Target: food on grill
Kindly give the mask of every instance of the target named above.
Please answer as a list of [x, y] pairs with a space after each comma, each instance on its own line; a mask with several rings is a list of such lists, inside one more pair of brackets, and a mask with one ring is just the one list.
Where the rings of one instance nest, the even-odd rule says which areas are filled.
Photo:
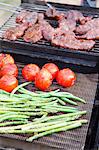
[[65, 16], [67, 19], [68, 20], [76, 21], [77, 23], [78, 21], [82, 24], [86, 24], [84, 23], [92, 19], [92, 17], [90, 16], [85, 17], [80, 11], [74, 10], [70, 10], [68, 11], [67, 11]]
[[1, 78], [0, 79], [0, 89], [4, 90], [8, 92], [10, 92], [18, 86], [18, 80], [16, 79], [17, 78], [12, 75], [5, 75]]
[[23, 10], [23, 12], [22, 10], [16, 18], [16, 23], [24, 23], [28, 24], [29, 28], [30, 27], [36, 23], [38, 18], [38, 13], [36, 12], [31, 12]]
[[88, 31], [92, 29], [95, 30], [98, 28], [99, 28], [99, 18], [96, 18], [92, 19], [84, 24], [85, 25], [80, 25], [76, 28], [76, 32], [80, 34], [84, 34], [88, 32]]
[[35, 79], [36, 74], [40, 71], [40, 68], [35, 64], [29, 64], [25, 66], [22, 70], [22, 75], [26, 80], [30, 81], [34, 81]]
[[17, 16], [16, 19], [16, 23], [22, 23], [24, 16], [25, 18], [28, 14], [29, 13], [31, 12], [25, 10], [21, 11]]
[[54, 33], [55, 29], [46, 21], [44, 21], [46, 20], [42, 21], [41, 25], [40, 23], [42, 34], [45, 40], [51, 41], [54, 35]]
[[[23, 87], [29, 84], [31, 82], [25, 82], [27, 83], [20, 84], [17, 88], [17, 90], [14, 89], [11, 94], [2, 90], [0, 93], [1, 107], [2, 112], [3, 110], [3, 116], [1, 113], [0, 124], [0, 132], [1, 134], [5, 133], [5, 134], [9, 133], [9, 134], [13, 133], [16, 134], [16, 133], [20, 135], [25, 134], [29, 135], [27, 139], [26, 140], [30, 142], [35, 139], [37, 139], [45, 135], [55, 133], [62, 131], [66, 131], [70, 129], [74, 129], [83, 125], [83, 123], [87, 123], [87, 119], [81, 119], [79, 118], [87, 113], [86, 111], [81, 111], [77, 108], [69, 106], [67, 106], [67, 104], [65, 100], [66, 99], [71, 101], [71, 99], [75, 101], [79, 101], [83, 103], [86, 101], [70, 93], [65, 92], [61, 92], [59, 89], [50, 92], [46, 92], [36, 91], [34, 92], [30, 91]], [[64, 100], [60, 99], [64, 97]], [[63, 114], [58, 114], [61, 112]], [[16, 94], [14, 94], [16, 90]], [[18, 89], [19, 92], [17, 92]], [[28, 134], [31, 133], [30, 135]], [[39, 133], [37, 134], [34, 133]]]
[[14, 60], [12, 56], [10, 54], [6, 54], [0, 53], [0, 68], [4, 66], [5, 65], [11, 63], [9, 64], [14, 64]]
[[[35, 43], [43, 39], [47, 40], [47, 41], [52, 43], [52, 45], [59, 46], [65, 48], [67, 48], [77, 50], [90, 50], [94, 46], [95, 42], [91, 40], [89, 42], [89, 39], [98, 39], [98, 35], [96, 30], [94, 33], [94, 29], [97, 29], [98, 31], [99, 18], [92, 19], [92, 17], [91, 16], [87, 16], [85, 17], [80, 11], [74, 10], [70, 10], [66, 12], [61, 12], [57, 10], [53, 7], [52, 9], [50, 8], [48, 8], [48, 9], [45, 13], [46, 16], [51, 18], [56, 19], [57, 23], [58, 23], [58, 27], [53, 27], [44, 17], [44, 13], [40, 13], [34, 12], [24, 11], [20, 12], [18, 16], [16, 18], [16, 22], [20, 24], [15, 27], [12, 27], [7, 30], [4, 34], [3, 36], [5, 39], [12, 40], [17, 40], [18, 38], [22, 38], [27, 42]], [[74, 32], [75, 32], [78, 34], [83, 34], [87, 33], [87, 35], [81, 36], [76, 36]], [[88, 34], [87, 32], [91, 29], [91, 30]], [[87, 40], [82, 40], [85, 38]], [[79, 25], [76, 24], [79, 23]], [[90, 33], [90, 38], [89, 36]]]
[[65, 19], [61, 19], [57, 22], [59, 23], [59, 29], [60, 27], [63, 31], [64, 29], [64, 33], [66, 31], [70, 31], [68, 30], [73, 31], [76, 29], [76, 21], [74, 20], [69, 20], [71, 19], [68, 20], [64, 18]]
[[0, 70], [0, 77], [4, 76], [5, 75], [12, 75], [16, 77], [18, 76], [18, 69], [16, 65], [17, 64], [5, 64]]
[[95, 41], [91, 40], [83, 40], [81, 39], [79, 40], [75, 38], [75, 34], [73, 32], [69, 31], [67, 32], [66, 32], [62, 34], [56, 33], [58, 34], [54, 35], [54, 37], [51, 42], [53, 45], [60, 46], [60, 47], [72, 49], [77, 50], [89, 50], [95, 45]]
[[48, 89], [52, 83], [52, 78], [53, 80], [52, 75], [47, 69], [43, 68], [44, 69], [41, 69], [39, 73], [35, 76], [35, 87], [39, 88], [40, 90], [44, 90], [43, 91]]
[[48, 8], [46, 12], [45, 13], [46, 16], [50, 18], [54, 18], [58, 20], [60, 20], [60, 19], [65, 17], [65, 13], [60, 12], [53, 7], [54, 8]]
[[55, 79], [59, 70], [58, 66], [56, 64], [52, 63], [47, 63], [41, 68], [46, 68], [52, 75], [53, 79]]
[[95, 29], [94, 28], [89, 30], [86, 34], [80, 36], [76, 36], [77, 38], [84, 39], [89, 39], [87, 40], [95, 39], [99, 40], [99, 27]]
[[40, 24], [35, 24], [35, 25], [29, 28], [28, 29], [25, 33], [25, 36], [24, 34], [23, 38], [26, 42], [30, 42], [35, 43], [41, 39], [43, 38]]
[[84, 23], [92, 19], [92, 16], [89, 16], [85, 17], [80, 11], [74, 10], [70, 10], [66, 12], [61, 12], [57, 10], [53, 7], [54, 8], [48, 8], [45, 14], [45, 15], [50, 18], [54, 18], [58, 20], [62, 19], [60, 20], [64, 19], [71, 20], [75, 22], [79, 22], [78, 21], [82, 24], [86, 24]]
[[30, 27], [36, 23], [38, 18], [38, 13], [36, 12], [31, 12], [29, 13], [23, 18], [22, 23], [24, 23], [28, 24], [29, 28]]
[[3, 38], [10, 40], [16, 40], [22, 36], [23, 36], [23, 35], [25, 31], [28, 27], [28, 25], [26, 24], [22, 24], [20, 25], [15, 26], [17, 27], [12, 27], [6, 30], [6, 31], [3, 36]]
[[63, 86], [64, 87], [69, 87], [73, 86], [76, 80], [76, 76], [74, 72], [70, 69], [69, 68], [65, 68], [61, 70], [60, 70], [57, 75], [56, 79], [59, 85]]

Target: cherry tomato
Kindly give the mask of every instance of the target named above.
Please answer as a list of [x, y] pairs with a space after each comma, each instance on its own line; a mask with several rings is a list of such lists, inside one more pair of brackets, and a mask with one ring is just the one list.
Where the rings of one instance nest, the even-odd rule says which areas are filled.
[[44, 65], [43, 68], [46, 68], [52, 75], [53, 79], [55, 79], [59, 70], [58, 66], [53, 63], [48, 63]]
[[69, 87], [73, 85], [74, 85], [76, 78], [75, 74], [71, 69], [67, 68], [62, 70], [61, 70], [58, 72], [56, 80], [57, 80], [58, 84], [64, 87]]
[[36, 74], [40, 71], [40, 68], [35, 64], [29, 64], [25, 66], [22, 70], [22, 75], [26, 80], [30, 81], [34, 81], [35, 79]]
[[35, 80], [35, 86], [41, 90], [43, 90], [43, 91], [49, 88], [52, 83], [52, 75], [51, 74], [47, 69], [43, 68], [44, 69], [40, 69], [42, 70], [36, 75]]
[[12, 75], [4, 75], [0, 80], [0, 89], [4, 90], [8, 92], [12, 92], [11, 91], [18, 86], [18, 80]]
[[6, 64], [10, 64], [8, 63], [13, 64], [14, 64], [14, 60], [12, 56], [9, 54], [1, 54], [2, 58], [1, 56], [0, 63], [0, 67], [4, 66]]
[[10, 75], [12, 75], [16, 77], [18, 76], [18, 69], [16, 65], [14, 64], [7, 64], [3, 66], [0, 71], [0, 77], [1, 77], [7, 74]]

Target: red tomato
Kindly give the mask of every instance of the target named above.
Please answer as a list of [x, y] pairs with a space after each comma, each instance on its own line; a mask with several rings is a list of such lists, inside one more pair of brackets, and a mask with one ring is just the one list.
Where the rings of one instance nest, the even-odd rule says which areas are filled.
[[2, 59], [4, 58], [4, 54], [2, 52], [0, 55], [0, 69], [2, 66]]
[[58, 72], [56, 80], [57, 80], [58, 84], [64, 87], [69, 87], [73, 85], [74, 85], [76, 78], [75, 74], [71, 69], [67, 68], [62, 70], [61, 70]]
[[36, 74], [40, 71], [40, 68], [35, 64], [29, 64], [25, 66], [22, 70], [22, 75], [26, 80], [30, 81], [34, 81], [35, 79]]
[[36, 75], [35, 80], [35, 86], [41, 90], [43, 90], [43, 91], [49, 88], [52, 83], [52, 75], [51, 74], [47, 69], [43, 68], [44, 69], [40, 69], [42, 70]]
[[18, 69], [16, 65], [14, 64], [7, 64], [3, 66], [0, 71], [0, 77], [1, 77], [7, 74], [10, 75], [12, 75], [16, 77], [18, 76]]
[[1, 53], [2, 59], [0, 59], [0, 67], [4, 66], [6, 64], [10, 64], [8, 63], [13, 64], [14, 64], [14, 60], [12, 56], [9, 54], [2, 54]]
[[4, 75], [0, 80], [0, 89], [4, 90], [8, 92], [12, 92], [11, 91], [18, 86], [18, 80], [12, 75]]
[[57, 66], [53, 63], [48, 63], [44, 65], [43, 68], [46, 68], [52, 75], [53, 79], [55, 79], [59, 70], [58, 66]]

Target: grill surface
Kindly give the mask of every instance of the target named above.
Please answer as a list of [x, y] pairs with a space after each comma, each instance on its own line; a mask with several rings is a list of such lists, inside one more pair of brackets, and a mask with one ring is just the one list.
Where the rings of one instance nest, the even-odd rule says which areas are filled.
[[[52, 89], [61, 88], [62, 91], [68, 91], [86, 100], [86, 102], [88, 103], [84, 104], [79, 103], [77, 107], [81, 110], [87, 110], [87, 115], [84, 116], [84, 118], [88, 119], [88, 124], [87, 124], [82, 127], [81, 128], [65, 132], [63, 132], [56, 134], [52, 134], [52, 135], [40, 138], [37, 140], [36, 140], [32, 142], [37, 144], [37, 143], [46, 145], [52, 147], [57, 148], [60, 150], [62, 149], [67, 150], [83, 150], [84, 148], [87, 134], [91, 116], [93, 105], [94, 103], [97, 86], [98, 80], [98, 74], [94, 69], [94, 68], [92, 69], [84, 67], [81, 67], [79, 71], [77, 64], [76, 66], [64, 63], [66, 64], [62, 65], [64, 64], [60, 61], [55, 61], [43, 58], [39, 57], [41, 56], [33, 57], [28, 57], [28, 56], [12, 54], [13, 57], [14, 55], [15, 60], [17, 63], [19, 70], [19, 79], [20, 83], [24, 82], [24, 80], [21, 75], [21, 71], [24, 65], [30, 63], [35, 63], [41, 66], [46, 63], [51, 61], [57, 64], [61, 68], [65, 67], [69, 67], [75, 71], [77, 76], [77, 80], [76, 84], [72, 87], [67, 89], [59, 87], [55, 82], [51, 88]], [[28, 135], [20, 135], [6, 134], [2, 134], [4, 135], [0, 135], [2, 137], [7, 137], [11, 139], [14, 139], [24, 141]], [[31, 90], [35, 90], [33, 86], [29, 86], [27, 87]], [[94, 115], [93, 117], [95, 117]]]
[[[48, 42], [44, 40], [42, 40], [34, 44], [25, 42], [21, 39], [19, 39], [15, 41], [10, 41], [0, 38], [2, 48], [5, 48], [5, 46], [11, 48], [19, 48], [23, 49], [28, 52], [31, 53], [35, 52], [39, 52], [43, 53], [56, 55], [56, 54], [60, 56], [68, 56], [81, 58], [89, 60], [95, 60], [99, 58], [99, 41], [96, 41], [96, 43], [93, 49], [88, 52], [84, 51], [80, 51], [67, 49], [56, 47], [53, 46]], [[84, 8], [79, 6], [79, 7], [74, 6], [53, 4], [58, 10], [62, 11], [66, 11], [72, 9], [78, 10], [82, 12], [85, 16], [91, 15], [95, 17], [99, 17], [99, 10], [95, 8]], [[47, 8], [48, 7], [40, 5], [32, 4], [22, 4], [22, 9], [25, 9], [31, 11], [44, 12]], [[16, 14], [13, 14], [7, 22], [1, 27], [0, 36], [1, 37], [5, 30], [12, 26], [15, 26], [15, 20]], [[56, 24], [54, 20], [49, 20], [51, 23], [52, 24], [55, 26]]]

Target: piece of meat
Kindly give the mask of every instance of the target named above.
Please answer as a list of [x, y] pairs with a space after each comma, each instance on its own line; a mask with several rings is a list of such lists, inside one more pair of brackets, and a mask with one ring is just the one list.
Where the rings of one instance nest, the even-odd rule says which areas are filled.
[[68, 31], [69, 30], [74, 31], [76, 27], [76, 21], [72, 19], [73, 20], [69, 19], [67, 20], [68, 19], [63, 18], [58, 21], [60, 29], [61, 28], [65, 30], [63, 31]]
[[15, 40], [21, 37], [21, 35], [22, 37], [25, 31], [28, 27], [27, 24], [22, 24], [15, 27], [12, 27], [6, 30], [3, 36], [3, 38], [10, 40]]
[[86, 24], [84, 23], [92, 19], [92, 16], [89, 16], [85, 17], [80, 11], [74, 10], [70, 10], [68, 11], [67, 11], [65, 16], [67, 19], [68, 20], [73, 20], [77, 22], [79, 21], [81, 24]]
[[91, 21], [87, 21], [84, 25], [80, 25], [76, 28], [75, 32], [76, 30], [76, 33], [83, 34], [87, 33], [88, 31], [92, 29], [96, 30], [96, 28], [99, 28], [99, 18], [95, 18], [93, 19], [89, 20]]
[[38, 13], [38, 23], [42, 23], [43, 20], [44, 22], [44, 14], [42, 13]]
[[49, 18], [54, 18], [58, 20], [60, 20], [60, 19], [65, 17], [65, 13], [61, 12], [57, 10], [53, 7], [54, 8], [48, 8], [46, 12], [45, 11], [45, 15]]
[[38, 13], [36, 12], [29, 12], [29, 14], [24, 17], [22, 21], [22, 23], [27, 23], [29, 27], [30, 27], [36, 23], [38, 18]]
[[45, 20], [43, 20], [40, 24], [41, 26], [42, 34], [45, 40], [50, 41], [51, 41], [54, 35], [54, 33], [55, 29]]
[[77, 38], [84, 39], [89, 39], [87, 40], [95, 39], [99, 40], [99, 28], [94, 29], [94, 28], [90, 30], [85, 34], [80, 36], [76, 36]]
[[94, 46], [95, 42], [92, 40], [79, 40], [75, 38], [75, 34], [71, 31], [68, 31], [62, 34], [56, 33], [58, 34], [54, 35], [54, 37], [51, 42], [53, 45], [58, 46], [65, 48], [67, 48], [75, 50], [84, 50], [88, 51], [89, 50]]
[[28, 11], [24, 10], [22, 11], [17, 15], [16, 19], [16, 23], [22, 23], [23, 18], [29, 14], [27, 13], [31, 13]]
[[35, 43], [41, 39], [43, 38], [40, 24], [35, 24], [35, 25], [31, 27], [26, 31], [24, 37], [23, 35], [23, 39], [27, 42], [30, 42]]

